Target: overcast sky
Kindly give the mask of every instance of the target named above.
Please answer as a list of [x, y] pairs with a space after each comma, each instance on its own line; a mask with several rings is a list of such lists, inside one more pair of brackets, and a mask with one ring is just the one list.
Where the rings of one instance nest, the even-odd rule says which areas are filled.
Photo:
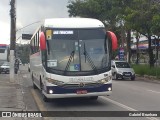
[[[68, 1], [70, 0], [16, 0], [16, 5], [17, 23], [17, 29], [19, 29], [29, 24], [42, 20], [46, 18], [56, 18], [58, 17], [63, 18], [68, 17], [68, 10], [66, 6], [68, 5]], [[10, 7], [9, 2], [10, 4], [10, 0], [0, 0], [0, 34], [1, 32], [0, 39], [0, 44], [3, 43], [10, 43], [10, 14], [9, 16]], [[38, 23], [32, 25], [17, 32], [17, 38], [23, 33], [32, 33], [38, 27]], [[20, 42], [20, 39], [19, 40]]]

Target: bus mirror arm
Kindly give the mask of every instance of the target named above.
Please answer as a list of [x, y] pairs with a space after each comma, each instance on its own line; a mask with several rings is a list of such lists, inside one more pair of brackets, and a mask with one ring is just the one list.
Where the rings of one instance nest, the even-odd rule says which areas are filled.
[[118, 47], [117, 39], [116, 35], [112, 32], [111, 31], [107, 31], [107, 36], [111, 39], [112, 43], [112, 50], [115, 51]]

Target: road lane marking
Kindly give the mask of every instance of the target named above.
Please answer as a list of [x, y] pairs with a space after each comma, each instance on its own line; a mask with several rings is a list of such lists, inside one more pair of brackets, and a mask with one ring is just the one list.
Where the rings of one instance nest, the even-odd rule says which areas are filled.
[[36, 90], [31, 89], [31, 92], [35, 100], [38, 107], [40, 111], [47, 111], [43, 103], [35, 91]]
[[[32, 89], [31, 92], [39, 109], [41, 111], [47, 111], [47, 110], [43, 103], [35, 91]], [[116, 105], [121, 107], [130, 111], [139, 111], [137, 110], [132, 108], [118, 102], [105, 97], [101, 97], [102, 99], [106, 99], [105, 100], [110, 102]], [[146, 117], [147, 119], [152, 120], [160, 120], [154, 117]], [[44, 116], [44, 120], [49, 120], [49, 118], [45, 117]]]
[[[38, 107], [40, 111], [47, 111], [47, 110], [43, 103], [35, 91], [36, 90], [31, 89], [31, 92]], [[45, 117], [43, 117], [43, 120], [51, 120], [49, 118]], [[53, 120], [53, 119], [52, 118], [52, 120]]]
[[160, 94], [160, 92], [151, 90], [146, 90], [154, 93], [156, 93]]
[[[108, 101], [116, 105], [121, 107], [130, 111], [139, 111], [137, 110], [132, 108], [118, 102], [113, 100], [106, 97], [101, 96], [103, 97], [100, 98], [107, 100], [105, 101]], [[150, 120], [160, 120], [154, 117], [144, 117]]]

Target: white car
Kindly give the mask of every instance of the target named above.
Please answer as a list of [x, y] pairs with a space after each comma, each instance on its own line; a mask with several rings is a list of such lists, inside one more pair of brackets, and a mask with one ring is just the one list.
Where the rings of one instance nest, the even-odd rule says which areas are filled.
[[135, 80], [135, 73], [133, 69], [133, 67], [132, 69], [128, 62], [124, 61], [120, 61], [114, 60], [111, 62], [111, 66], [113, 79], [117, 79], [121, 78], [122, 79], [126, 79], [127, 78], [128, 79]]
[[[10, 71], [10, 63], [8, 62], [4, 62], [0, 67], [0, 73], [9, 73]], [[18, 70], [18, 69], [15, 65], [15, 74], [17, 74]]]
[[4, 62], [0, 67], [0, 73], [9, 73], [10, 67], [8, 62]]

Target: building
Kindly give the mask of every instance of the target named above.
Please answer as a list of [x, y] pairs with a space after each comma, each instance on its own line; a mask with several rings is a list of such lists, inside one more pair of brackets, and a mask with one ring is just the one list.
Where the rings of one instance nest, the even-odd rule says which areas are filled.
[[[139, 38], [138, 48], [139, 58], [139, 62], [146, 63], [148, 63], [149, 58], [148, 51], [148, 38], [146, 36], [142, 35], [140, 35]], [[159, 61], [160, 55], [159, 49], [160, 43], [159, 45], [159, 40], [155, 38], [158, 38], [158, 36], [152, 36], [151, 39], [152, 39], [151, 44], [153, 51], [153, 52], [155, 59], [159, 59], [156, 61], [159, 62], [160, 60]], [[132, 43], [131, 45], [132, 57], [132, 61], [135, 62], [137, 57], [136, 58], [137, 48], [137, 42], [136, 37], [134, 33], [132, 33], [132, 41], [131, 39]]]

